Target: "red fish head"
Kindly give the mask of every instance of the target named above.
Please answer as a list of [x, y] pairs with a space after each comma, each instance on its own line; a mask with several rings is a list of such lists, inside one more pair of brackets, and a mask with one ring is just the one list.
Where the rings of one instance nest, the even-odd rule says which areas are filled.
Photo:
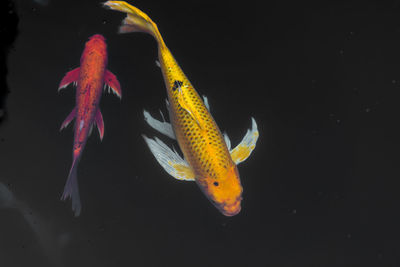
[[89, 36], [89, 41], [93, 40], [97, 40], [105, 42], [105, 40], [104, 36], [103, 36], [100, 34], [96, 34], [94, 35], [90, 37]]
[[81, 63], [82, 61], [82, 60], [88, 53], [92, 53], [95, 52], [99, 54], [106, 60], [107, 60], [107, 45], [104, 36], [103, 36], [100, 34], [96, 34], [92, 36], [91, 36], [85, 45], [85, 49], [83, 53], [81, 59]]
[[100, 52], [105, 52], [107, 47], [104, 36], [103, 36], [99, 34], [94, 34], [96, 35], [91, 36], [87, 42], [85, 47], [88, 49], [102, 51]]

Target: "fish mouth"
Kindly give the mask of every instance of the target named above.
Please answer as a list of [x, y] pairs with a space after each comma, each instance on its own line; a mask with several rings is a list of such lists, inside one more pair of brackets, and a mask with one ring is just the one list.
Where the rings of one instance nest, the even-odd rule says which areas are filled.
[[241, 198], [237, 200], [236, 199], [235, 203], [229, 205], [227, 204], [223, 205], [220, 209], [220, 210], [225, 216], [229, 217], [237, 215], [241, 210]]
[[237, 197], [234, 201], [230, 203], [226, 202], [218, 202], [214, 199], [212, 197], [208, 196], [208, 198], [210, 201], [217, 209], [219, 211], [224, 215], [228, 217], [231, 217], [237, 215], [241, 210], [241, 203], [242, 197], [240, 196]]

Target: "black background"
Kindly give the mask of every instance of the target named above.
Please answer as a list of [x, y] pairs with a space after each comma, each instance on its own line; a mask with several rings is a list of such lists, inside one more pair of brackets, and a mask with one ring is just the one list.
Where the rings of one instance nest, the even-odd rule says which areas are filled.
[[[292, 1], [200, 1], [172, 3], [168, 1], [136, 1], [131, 3], [145, 12], [157, 23], [167, 45], [199, 93], [208, 96], [212, 113], [222, 131], [227, 131], [234, 146], [242, 139], [253, 115], [258, 124], [260, 135], [256, 148], [250, 158], [239, 166], [244, 193], [241, 214], [230, 218], [222, 216], [202, 194], [195, 183], [177, 181], [165, 173], [148, 150], [140, 134], [161, 136], [144, 123], [142, 109], [157, 114], [160, 108], [164, 111], [165, 88], [160, 69], [156, 66], [157, 46], [151, 36], [142, 33], [116, 34], [124, 14], [102, 8], [100, 1], [50, 1], [46, 6], [27, 0], [13, 2], [20, 22], [15, 22], [15, 13], [10, 13], [6, 26], [12, 40], [14, 27], [18, 27], [18, 35], [8, 54], [7, 64], [8, 76], [7, 118], [0, 127], [0, 182], [6, 184], [19, 200], [27, 205], [37, 224], [44, 224], [38, 235], [50, 236], [42, 247], [54, 247], [53, 251], [41, 248], [36, 234], [17, 209], [0, 209], [0, 250], [1, 266], [333, 266], [400, 266], [399, 152], [400, 48], [400, 3], [396, 1], [325, 1], [312, 2]], [[112, 95], [104, 94], [100, 105], [105, 121], [105, 137], [101, 144], [96, 131], [90, 138], [79, 166], [79, 180], [83, 209], [80, 218], [73, 218], [69, 204], [59, 201], [71, 162], [73, 132], [71, 126], [60, 133], [58, 128], [74, 106], [76, 93], [71, 86], [57, 94], [57, 86], [66, 72], [78, 66], [85, 41], [95, 33], [103, 34], [108, 42], [109, 68], [119, 79], [123, 92], [122, 102]], [[63, 235], [66, 242], [56, 241]]]

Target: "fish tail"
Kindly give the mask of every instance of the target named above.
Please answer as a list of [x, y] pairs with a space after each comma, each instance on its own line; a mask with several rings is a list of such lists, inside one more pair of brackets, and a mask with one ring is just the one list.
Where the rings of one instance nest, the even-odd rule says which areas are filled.
[[164, 45], [164, 41], [163, 40], [156, 24], [151, 20], [149, 16], [137, 8], [129, 4], [124, 1], [108, 1], [103, 4], [113, 10], [116, 10], [127, 14], [126, 18], [123, 20], [122, 24], [119, 29], [119, 33], [138, 32], [145, 32], [150, 34], [156, 39], [159, 44]]
[[67, 181], [65, 185], [63, 194], [62, 195], [61, 200], [65, 200], [69, 198], [70, 197], [72, 201], [72, 209], [76, 218], [77, 217], [79, 216], [81, 211], [81, 204], [78, 185], [77, 176], [77, 170], [79, 158], [74, 157], [73, 163], [71, 168], [69, 174]]

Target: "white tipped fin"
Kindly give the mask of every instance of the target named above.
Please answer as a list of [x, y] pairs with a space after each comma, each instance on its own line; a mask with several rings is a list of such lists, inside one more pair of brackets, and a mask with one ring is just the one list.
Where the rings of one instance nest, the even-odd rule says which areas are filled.
[[121, 87], [119, 82], [117, 78], [114, 74], [107, 70], [106, 70], [104, 74], [104, 80], [105, 88], [106, 90], [108, 86], [108, 90], [109, 94], [111, 92], [121, 99], [122, 95]]
[[156, 137], [153, 139], [146, 137], [144, 134], [143, 137], [156, 159], [164, 169], [165, 171], [178, 180], [193, 181], [195, 177], [193, 172], [188, 163], [183, 159], [180, 156], [176, 151], [172, 151], [166, 144]]
[[80, 71], [80, 67], [78, 67], [68, 72], [63, 78], [59, 85], [58, 91], [65, 88], [71, 83], [72, 83], [75, 85], [77, 85], [77, 81], [79, 80]]
[[223, 134], [225, 142], [229, 151], [231, 150], [231, 142], [229, 137], [225, 131]]
[[252, 128], [248, 130], [242, 141], [232, 150], [230, 152], [232, 159], [235, 163], [236, 164], [238, 164], [242, 162], [248, 158], [254, 149], [256, 145], [257, 140], [259, 136], [259, 134], [255, 120], [252, 117]]
[[210, 113], [210, 108], [209, 104], [208, 99], [205, 95], [201, 96], [203, 97], [203, 100], [204, 104]]
[[93, 131], [93, 123], [90, 127], [88, 136], [90, 137]]
[[76, 114], [76, 108], [74, 108], [67, 117], [64, 121], [61, 126], [60, 131], [68, 126], [73, 119], [75, 118]]
[[171, 124], [165, 121], [163, 113], [160, 111], [163, 121], [160, 121], [151, 116], [150, 113], [145, 110], [144, 111], [144, 117], [146, 122], [153, 128], [163, 134], [171, 138], [172, 139], [176, 140], [175, 134], [171, 125]]

